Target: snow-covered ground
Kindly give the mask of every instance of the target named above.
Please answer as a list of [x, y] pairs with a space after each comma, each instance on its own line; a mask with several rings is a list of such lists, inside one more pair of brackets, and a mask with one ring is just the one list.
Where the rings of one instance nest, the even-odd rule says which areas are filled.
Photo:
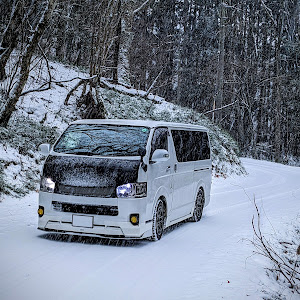
[[[263, 295], [262, 290], [276, 290], [277, 286], [266, 275], [264, 268], [268, 263], [263, 257], [252, 255], [254, 249], [248, 239], [252, 240], [253, 234], [251, 220], [255, 210], [252, 202], [254, 195], [262, 214], [262, 231], [268, 235], [281, 230], [300, 213], [300, 168], [286, 166], [268, 162], [249, 159], [242, 160], [250, 176], [244, 177], [214, 178], [211, 203], [206, 209], [202, 220], [198, 223], [185, 223], [168, 231], [159, 242], [141, 241], [111, 241], [92, 238], [68, 238], [68, 236], [51, 235], [37, 230], [37, 219], [38, 193], [32, 193], [21, 199], [5, 197], [0, 204], [0, 299], [6, 300], [29, 299], [144, 299], [262, 299]], [[292, 299], [288, 290], [279, 291]]]

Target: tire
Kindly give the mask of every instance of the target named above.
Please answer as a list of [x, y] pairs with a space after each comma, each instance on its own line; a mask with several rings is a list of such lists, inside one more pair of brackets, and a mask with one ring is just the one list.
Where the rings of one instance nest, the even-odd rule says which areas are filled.
[[161, 199], [160, 198], [157, 202], [154, 213], [153, 217], [152, 234], [151, 240], [153, 241], [157, 241], [160, 240], [163, 234], [164, 228], [165, 230], [166, 212], [165, 205]]
[[195, 205], [193, 215], [189, 220], [192, 222], [198, 222], [201, 220], [204, 207], [205, 199], [203, 190], [200, 188], [198, 191], [195, 201]]

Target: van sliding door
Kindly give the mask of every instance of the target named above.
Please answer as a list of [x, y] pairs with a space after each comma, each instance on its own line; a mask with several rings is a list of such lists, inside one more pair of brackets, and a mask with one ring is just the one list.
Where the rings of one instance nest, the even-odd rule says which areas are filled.
[[194, 167], [194, 162], [191, 155], [191, 151], [193, 148], [193, 137], [191, 136], [189, 131], [181, 130], [173, 130], [172, 128], [171, 132], [175, 150], [176, 154], [174, 161], [173, 186], [173, 194], [172, 211], [170, 217], [171, 221], [175, 220], [190, 214], [194, 204], [194, 199], [195, 189], [193, 177]]

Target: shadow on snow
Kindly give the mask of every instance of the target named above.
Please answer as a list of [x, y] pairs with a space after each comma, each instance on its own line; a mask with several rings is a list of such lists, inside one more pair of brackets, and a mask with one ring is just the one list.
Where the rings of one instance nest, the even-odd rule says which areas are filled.
[[[38, 236], [38, 237], [44, 239], [52, 241], [56, 241], [66, 243], [76, 243], [94, 245], [110, 246], [121, 247], [142, 247], [152, 243], [149, 239], [127, 239], [121, 238], [123, 239], [114, 238], [94, 237], [74, 235], [61, 233], [46, 233]], [[174, 230], [178, 228], [182, 228], [188, 223], [192, 224], [186, 220], [179, 223], [173, 225], [165, 229], [164, 234], [161, 241], [158, 242], [163, 242], [164, 238], [165, 237], [173, 233]]]

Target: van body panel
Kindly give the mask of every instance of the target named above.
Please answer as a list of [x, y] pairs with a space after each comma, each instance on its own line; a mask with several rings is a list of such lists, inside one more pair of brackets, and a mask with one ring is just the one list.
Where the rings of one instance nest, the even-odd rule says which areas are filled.
[[176, 162], [174, 165], [176, 169], [175, 170], [173, 176], [173, 187], [174, 185], [173, 194], [172, 209], [171, 216], [171, 220], [174, 220], [189, 214], [194, 203], [194, 198], [193, 198], [195, 186], [193, 180], [193, 168], [194, 162], [188, 162], [180, 163]]
[[200, 187], [202, 187], [204, 191], [205, 197], [205, 206], [209, 205], [210, 199], [211, 181], [212, 171], [211, 164], [211, 160], [205, 160], [201, 161], [195, 161], [194, 170], [194, 177], [195, 191], [195, 195], [196, 195]]
[[[52, 192], [41, 189], [39, 197], [39, 204], [44, 210], [44, 215], [39, 217], [38, 228], [42, 230], [80, 235], [95, 236], [109, 236], [117, 238], [146, 238], [152, 236], [153, 215], [158, 199], [163, 198], [166, 205], [166, 227], [188, 218], [193, 214], [195, 200], [199, 187], [204, 190], [206, 206], [210, 200], [211, 172], [211, 159], [192, 160], [188, 157], [183, 159], [175, 150], [180, 151], [181, 147], [175, 146], [171, 130], [183, 131], [183, 136], [192, 131], [207, 134], [207, 129], [197, 125], [150, 121], [124, 120], [79, 120], [70, 125], [76, 124], [73, 131], [81, 130], [80, 124], [86, 125], [84, 130], [88, 130], [90, 124], [98, 131], [97, 125], [109, 125], [108, 127], [136, 126], [144, 130], [148, 130], [149, 134], [145, 147], [145, 156], [116, 156], [86, 155], [79, 152], [75, 154], [53, 151], [59, 140], [64, 134], [57, 141], [45, 162], [41, 182], [45, 179], [53, 183], [54, 188]], [[117, 196], [117, 187], [128, 184], [141, 184], [146, 185], [146, 194], [141, 196], [129, 196], [123, 197]], [[166, 158], [152, 163], [151, 156], [156, 149], [162, 149]], [[129, 219], [132, 214], [138, 215], [139, 220], [138, 224], [133, 225]], [[206, 137], [206, 149], [209, 149], [209, 142]], [[189, 134], [196, 137], [200, 146], [197, 134]], [[117, 145], [117, 139], [112, 142]]]

